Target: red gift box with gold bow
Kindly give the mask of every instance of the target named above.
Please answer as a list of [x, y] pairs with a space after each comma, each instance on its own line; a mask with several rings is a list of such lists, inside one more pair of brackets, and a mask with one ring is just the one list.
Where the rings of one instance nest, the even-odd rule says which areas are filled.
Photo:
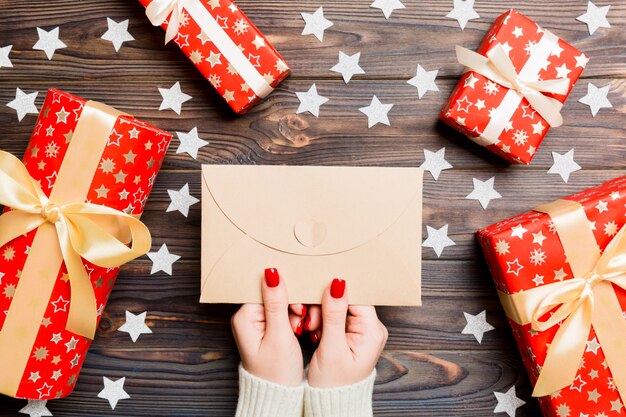
[[442, 121], [464, 134], [472, 140], [512, 163], [529, 164], [550, 127], [558, 127], [564, 122], [560, 114], [562, 106], [588, 61], [588, 57], [575, 48], [515, 10], [510, 10], [497, 18], [476, 52], [457, 46], [457, 59], [467, 70], [454, 89], [439, 116]]
[[71, 393], [117, 275], [119, 266], [147, 252], [150, 248], [150, 233], [138, 219], [142, 212], [171, 139], [171, 135], [101, 103], [86, 100], [52, 88], [47, 95], [22, 162], [10, 154], [0, 151], [0, 204], [6, 207], [0, 219], [0, 316], [0, 393], [19, 398], [44, 400], [64, 397]]
[[545, 416], [553, 417], [572, 416], [626, 416], [626, 278], [626, 175], [557, 201], [540, 206], [531, 211], [497, 223], [478, 232], [478, 237], [496, 285], [501, 302], [518, 344], [525, 365]]

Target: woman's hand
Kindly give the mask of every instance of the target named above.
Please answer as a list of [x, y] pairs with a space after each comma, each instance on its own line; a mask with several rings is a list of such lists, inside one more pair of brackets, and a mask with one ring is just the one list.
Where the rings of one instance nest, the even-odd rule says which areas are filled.
[[244, 369], [255, 376], [274, 383], [287, 386], [297, 386], [301, 384], [304, 378], [303, 373], [303, 358], [301, 349], [296, 336], [302, 333], [304, 316], [306, 316], [306, 308], [300, 304], [288, 306], [287, 286], [281, 281], [277, 269], [271, 268], [265, 270], [265, 279], [262, 286], [263, 305], [255, 304], [244, 304], [232, 318], [231, 322], [234, 337], [236, 341]]
[[308, 382], [310, 386], [317, 388], [331, 388], [354, 384], [364, 380], [371, 374], [375, 367], [386, 343], [388, 335], [387, 328], [379, 321], [374, 306], [360, 306], [348, 305], [348, 299], [345, 280], [334, 279], [323, 295], [321, 310], [321, 323], [318, 307], [310, 307], [310, 315], [306, 323], [305, 330], [311, 331], [312, 340], [316, 342], [320, 334], [319, 345], [311, 360], [308, 372]]

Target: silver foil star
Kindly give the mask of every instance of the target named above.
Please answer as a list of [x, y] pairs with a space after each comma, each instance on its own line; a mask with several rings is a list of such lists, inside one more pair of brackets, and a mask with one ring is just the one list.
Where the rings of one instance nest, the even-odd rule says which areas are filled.
[[366, 72], [359, 66], [360, 52], [358, 52], [352, 55], [348, 55], [341, 51], [340, 50], [338, 59], [338, 63], [329, 70], [331, 71], [341, 73], [344, 81], [346, 84], [349, 82], [353, 75], [359, 74], [363, 74]]
[[428, 235], [427, 239], [422, 243], [422, 247], [429, 247], [433, 249], [438, 257], [440, 257], [445, 247], [454, 246], [455, 242], [450, 239], [447, 234], [448, 232], [448, 223], [439, 229], [436, 229], [430, 226], [426, 226]]
[[126, 317], [126, 321], [123, 325], [118, 328], [118, 331], [123, 332], [127, 332], [130, 336], [134, 344], [138, 339], [141, 334], [151, 334], [152, 331], [145, 323], [147, 312], [136, 315], [128, 311], [125, 312]]
[[130, 396], [126, 393], [124, 389], [125, 377], [114, 381], [106, 377], [103, 377], [104, 388], [98, 395], [98, 397], [108, 400], [108, 401], [113, 411], [116, 407], [118, 402], [121, 400], [130, 398]]
[[475, 178], [473, 180], [474, 190], [470, 194], [466, 196], [466, 199], [471, 199], [478, 200], [483, 208], [485, 210], [488, 206], [489, 202], [493, 199], [497, 199], [502, 197], [494, 188], [495, 177], [492, 177], [486, 181], [482, 181]]
[[167, 190], [169, 196], [171, 200], [170, 204], [165, 212], [178, 211], [186, 217], [188, 217], [189, 210], [190, 206], [195, 204], [199, 202], [200, 200], [190, 195], [189, 190], [189, 185], [187, 182], [179, 191], [173, 190]]
[[574, 160], [574, 149], [572, 149], [566, 153], [562, 155], [556, 152], [552, 152], [553, 160], [553, 164], [547, 172], [549, 174], [558, 174], [562, 177], [563, 181], [567, 183], [569, 179], [570, 174], [581, 169], [581, 168]]
[[525, 401], [522, 400], [517, 397], [516, 394], [515, 386], [512, 386], [506, 393], [494, 392], [494, 394], [498, 402], [497, 406], [494, 410], [494, 413], [499, 413], [503, 412], [508, 414], [511, 417], [515, 417], [516, 409], [524, 405]]
[[425, 71], [425, 69], [418, 64], [417, 67], [416, 74], [414, 77], [407, 81], [407, 83], [416, 87], [418, 91], [418, 97], [420, 100], [427, 91], [439, 91], [437, 86], [435, 82], [436, 77], [438, 73], [438, 70], [429, 71]]
[[420, 167], [425, 170], [430, 172], [434, 180], [437, 180], [442, 171], [452, 168], [452, 165], [445, 160], [445, 147], [436, 152], [432, 152], [428, 150], [424, 149], [425, 161]]
[[474, 9], [474, 0], [454, 0], [454, 4], [453, 9], [445, 16], [448, 18], [454, 19], [458, 21], [458, 23], [463, 31], [469, 20], [480, 18], [480, 16]]
[[171, 276], [172, 274], [172, 265], [182, 257], [170, 253], [165, 243], [164, 243], [157, 252], [151, 252], [147, 254], [149, 258], [153, 263], [150, 274], [154, 274], [160, 271], [162, 271]]
[[160, 88], [158, 89], [163, 98], [162, 102], [158, 110], [171, 109], [176, 113], [180, 115], [182, 108], [182, 104], [187, 101], [191, 99], [192, 97], [182, 92], [179, 82], [176, 82], [173, 86], [168, 89], [164, 88]]
[[0, 68], [5, 67], [13, 67], [12, 63], [9, 57], [10, 52], [12, 48], [12, 45], [7, 45], [9, 46], [0, 47]]
[[399, 9], [404, 9], [405, 7], [401, 1], [397, 0], [376, 0], [369, 6], [372, 8], [377, 8], [381, 9], [386, 19], [389, 19], [393, 11]]
[[319, 7], [313, 14], [307, 13], [302, 12], [301, 15], [305, 22], [305, 26], [301, 34], [304, 35], [312, 34], [321, 42], [323, 41], [324, 31], [334, 25], [331, 21], [325, 18], [323, 14], [323, 7]]
[[318, 94], [315, 83], [314, 82], [307, 92], [296, 92], [297, 97], [300, 102], [298, 109], [296, 111], [296, 115], [307, 111], [316, 117], [319, 117], [319, 110], [320, 106], [327, 102], [329, 99]]
[[195, 127], [187, 133], [181, 132], [175, 132], [180, 142], [179, 146], [176, 152], [178, 154], [185, 152], [189, 154], [192, 158], [197, 159], [198, 150], [204, 146], [208, 145], [210, 143], [208, 141], [200, 139], [198, 135], [197, 127]]
[[599, 27], [608, 28], [612, 27], [608, 21], [607, 16], [610, 6], [610, 5], [600, 7], [596, 6], [593, 2], [589, 1], [587, 5], [587, 9], [586, 13], [577, 17], [576, 19], [587, 24], [589, 33], [591, 36]]
[[388, 118], [388, 113], [394, 105], [392, 104], [384, 104], [380, 102], [378, 98], [374, 95], [369, 106], [359, 108], [359, 110], [368, 117], [368, 129], [377, 124], [380, 123], [387, 125], [391, 125]]
[[59, 27], [57, 27], [48, 32], [40, 28], [37, 28], [38, 35], [39, 39], [33, 47], [32, 49], [44, 51], [49, 60], [51, 60], [56, 50], [64, 48], [67, 46], [59, 39]]
[[21, 121], [26, 114], [37, 114], [38, 111], [35, 105], [35, 99], [37, 98], [38, 92], [35, 92], [27, 94], [23, 92], [20, 88], [16, 88], [16, 94], [15, 99], [8, 103], [7, 106], [15, 110], [16, 110], [18, 121]]
[[101, 37], [102, 39], [107, 40], [112, 42], [116, 52], [118, 52], [124, 42], [129, 41], [136, 40], [128, 31], [129, 21], [128, 19], [118, 23], [111, 19], [107, 17], [107, 21], [108, 29]]
[[463, 313], [465, 317], [467, 323], [461, 333], [464, 334], [471, 334], [475, 337], [479, 344], [481, 344], [483, 339], [484, 333], [496, 329], [486, 321], [486, 312], [484, 310], [477, 315], [473, 315], [465, 312]]
[[593, 117], [595, 117], [598, 112], [601, 108], [611, 108], [613, 107], [607, 96], [610, 90], [610, 84], [600, 88], [589, 82], [587, 94], [579, 100], [579, 102], [589, 106]]
[[47, 400], [29, 400], [26, 406], [19, 410], [19, 413], [27, 414], [31, 417], [44, 417], [53, 416], [53, 414], [48, 410], [46, 406], [47, 404]]

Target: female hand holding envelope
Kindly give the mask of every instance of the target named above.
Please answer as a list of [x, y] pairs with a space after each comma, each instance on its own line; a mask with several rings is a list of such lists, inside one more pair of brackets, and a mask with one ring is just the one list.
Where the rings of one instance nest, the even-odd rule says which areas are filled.
[[[374, 306], [349, 306], [345, 280], [334, 279], [325, 291], [321, 306], [310, 306], [308, 317], [306, 307], [299, 305], [288, 305], [287, 287], [282, 283], [277, 271], [273, 268], [265, 270], [265, 281], [262, 285], [264, 305], [244, 304], [232, 319], [233, 333], [241, 356], [239, 401], [236, 415], [250, 417], [271, 415], [275, 417], [331, 417], [335, 415], [362, 417], [372, 416], [372, 393], [376, 375], [375, 367], [386, 343], [388, 332], [378, 318]], [[308, 381], [304, 380], [303, 357], [296, 335], [301, 335], [304, 330], [310, 332], [312, 341], [320, 343], [309, 364]]]

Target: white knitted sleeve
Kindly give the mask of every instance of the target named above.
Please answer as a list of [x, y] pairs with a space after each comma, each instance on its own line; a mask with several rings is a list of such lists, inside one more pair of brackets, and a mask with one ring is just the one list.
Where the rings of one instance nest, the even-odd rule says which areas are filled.
[[314, 388], [306, 384], [304, 396], [304, 417], [373, 417], [372, 403], [372, 399], [374, 384], [376, 376], [376, 369], [364, 380], [355, 384], [341, 387], [324, 389]]

